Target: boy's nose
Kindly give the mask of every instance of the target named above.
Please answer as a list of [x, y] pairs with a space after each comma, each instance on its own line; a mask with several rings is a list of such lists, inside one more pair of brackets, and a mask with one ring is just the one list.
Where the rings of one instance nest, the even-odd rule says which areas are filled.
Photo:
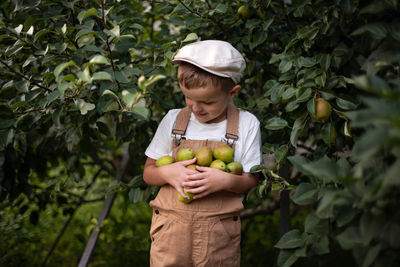
[[202, 110], [201, 106], [197, 103], [193, 103], [192, 108], [192, 109], [194, 112], [198, 112]]

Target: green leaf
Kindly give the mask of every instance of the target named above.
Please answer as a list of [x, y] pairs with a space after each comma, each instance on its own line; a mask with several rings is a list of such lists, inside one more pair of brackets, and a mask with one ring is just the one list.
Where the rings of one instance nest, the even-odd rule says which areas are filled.
[[400, 160], [398, 157], [397, 159], [390, 167], [387, 171], [385, 175], [383, 183], [383, 187], [390, 188], [396, 187], [400, 186], [400, 181], [399, 177], [400, 169]]
[[93, 64], [107, 64], [108, 62], [107, 58], [105, 56], [101, 55], [96, 55], [92, 57], [89, 62]]
[[199, 39], [198, 35], [195, 33], [189, 33], [186, 37], [182, 42], [183, 43], [185, 43], [195, 41]]
[[315, 116], [315, 98], [311, 98], [307, 103], [307, 109], [311, 116]]
[[39, 31], [34, 35], [34, 42], [36, 43], [40, 37], [48, 33], [52, 32], [51, 30], [47, 29], [43, 29]]
[[82, 37], [87, 35], [94, 36], [92, 35], [97, 35], [98, 33], [98, 32], [85, 28], [81, 29], [75, 36], [75, 40], [77, 40]]
[[298, 204], [299, 205], [306, 205], [314, 203], [317, 199], [317, 193], [318, 191], [314, 184], [306, 183], [302, 183], [300, 184], [299, 184], [295, 191], [295, 192], [291, 197], [294, 203]]
[[104, 32], [111, 36], [116, 38], [120, 38], [120, 29], [119, 25], [116, 25], [115, 27], [110, 30], [104, 30]]
[[219, 3], [214, 10], [215, 10], [216, 13], [220, 13], [223, 14], [227, 12], [227, 5], [220, 3]]
[[90, 16], [97, 16], [98, 12], [97, 12], [96, 8], [91, 8], [88, 10], [83, 10], [79, 13], [77, 17], [79, 21], [80, 24], [82, 24], [82, 21], [86, 18]]
[[258, 46], [266, 41], [268, 36], [266, 31], [256, 31], [252, 36], [250, 44], [250, 48], [251, 50]]
[[325, 219], [322, 219], [317, 216], [315, 212], [313, 212], [306, 216], [304, 225], [306, 234], [307, 233], [322, 234], [328, 234], [329, 232], [329, 221]]
[[375, 261], [378, 255], [381, 250], [382, 246], [382, 243], [379, 243], [374, 246], [370, 247], [369, 248], [367, 254], [363, 263], [362, 267], [368, 267], [372, 265]]
[[308, 100], [311, 96], [312, 92], [312, 89], [310, 88], [302, 88], [296, 92], [296, 101], [300, 103], [300, 102], [304, 102]]
[[333, 217], [333, 211], [334, 203], [336, 199], [337, 195], [336, 191], [330, 190], [325, 190], [322, 194], [322, 198], [319, 202], [316, 212], [316, 213], [319, 218], [328, 219]]
[[281, 249], [289, 249], [301, 247], [304, 245], [304, 241], [300, 232], [298, 229], [294, 229], [292, 230], [291, 230], [281, 237], [281, 238], [278, 242], [274, 247]]
[[122, 99], [128, 108], [131, 109], [135, 101], [137, 101], [137, 100], [140, 95], [140, 93], [135, 91], [136, 90], [127, 91], [129, 90], [123, 90], [121, 94], [122, 94]]
[[284, 60], [282, 60], [279, 65], [279, 71], [282, 73], [284, 73], [288, 71], [292, 68], [292, 61]]
[[346, 120], [344, 125], [343, 132], [345, 136], [352, 137], [351, 133], [351, 129], [350, 122], [347, 120]]
[[288, 159], [292, 165], [302, 173], [306, 175], [310, 175], [310, 172], [304, 168], [302, 167], [305, 165], [309, 163], [310, 161], [305, 157], [300, 155], [296, 155], [294, 156], [289, 156]]
[[56, 68], [55, 67], [54, 74], [57, 81], [58, 79], [58, 78], [62, 71], [71, 66], [76, 66], [75, 62], [71, 60], [71, 61], [64, 63], [59, 64]]
[[112, 91], [108, 89], [106, 89], [103, 93], [102, 95], [109, 95], [113, 96], [118, 102], [120, 100], [117, 94]]
[[324, 87], [326, 82], [326, 78], [327, 78], [326, 72], [323, 72], [322, 75], [319, 76], [315, 78], [315, 84], [321, 87]]
[[15, 134], [14, 129], [10, 128], [8, 129], [0, 130], [0, 149], [2, 150], [8, 146], [8, 145], [12, 143]]
[[283, 190], [283, 185], [280, 183], [276, 182], [272, 182], [271, 187], [271, 191], [279, 191]]
[[273, 103], [275, 104], [279, 102], [280, 99], [283, 92], [284, 92], [285, 86], [282, 84], [276, 83], [272, 89], [271, 96], [270, 98], [272, 102]]
[[102, 71], [98, 72], [95, 72], [92, 77], [92, 80], [104, 80], [113, 81], [112, 76], [107, 72]]
[[95, 109], [95, 105], [91, 103], [86, 102], [82, 99], [78, 99], [76, 102], [77, 107], [79, 108], [82, 115], [86, 115], [88, 111]]
[[285, 158], [287, 154], [288, 150], [288, 146], [284, 145], [280, 147], [275, 151], [274, 155], [276, 162], [281, 163]]
[[369, 158], [375, 154], [378, 150], [382, 148], [383, 144], [388, 140], [389, 136], [389, 132], [386, 127], [379, 127], [381, 128], [376, 128], [368, 130], [355, 144], [353, 149], [352, 158], [355, 160], [363, 160]]
[[265, 128], [271, 130], [278, 130], [287, 127], [288, 125], [287, 121], [281, 118], [277, 117], [272, 117], [274, 118], [270, 118], [266, 123]]
[[337, 97], [336, 99], [336, 103], [338, 106], [339, 107], [345, 110], [352, 110], [357, 108], [358, 106], [358, 104], [354, 103], [351, 101], [341, 98]]
[[369, 33], [372, 38], [377, 39], [384, 39], [382, 38], [386, 37], [387, 31], [387, 29], [385, 25], [381, 23], [371, 23], [373, 24], [368, 24], [361, 27], [351, 33], [350, 36], [354, 36], [359, 35], [366, 33]]
[[50, 93], [46, 96], [47, 105], [49, 105], [61, 95], [59, 90], [56, 90]]
[[131, 188], [128, 195], [129, 196], [129, 200], [133, 203], [136, 203], [140, 201], [141, 192], [140, 188]]
[[166, 76], [161, 74], [154, 74], [148, 78], [144, 83], [144, 88], [146, 88], [150, 86], [158, 81], [166, 78]]
[[302, 115], [298, 116], [293, 125], [292, 130], [290, 136], [290, 141], [292, 145], [292, 146], [297, 147], [297, 142], [299, 137], [302, 132], [307, 120], [306, 118], [307, 114], [305, 113]]
[[328, 54], [323, 54], [320, 59], [320, 65], [325, 72], [329, 69], [331, 62], [331, 56]]
[[324, 143], [330, 146], [330, 145], [335, 143], [336, 138], [337, 134], [334, 123], [333, 123], [327, 122], [329, 123], [325, 123], [322, 128], [321, 131], [322, 141], [323, 139]]
[[347, 227], [343, 232], [336, 236], [337, 239], [339, 243], [343, 249], [353, 249], [358, 247], [362, 245], [360, 236], [359, 229], [358, 227]]
[[139, 116], [140, 119], [146, 120], [148, 119], [150, 115], [150, 111], [146, 106], [146, 102], [144, 99], [140, 99], [138, 103], [131, 109], [132, 113], [138, 116]]
[[300, 63], [300, 67], [305, 67], [310, 68], [314, 66], [318, 63], [316, 59], [314, 58], [306, 57], [302, 57]]
[[325, 155], [323, 157], [315, 161], [307, 163], [308, 164], [303, 165], [303, 169], [316, 178], [325, 182], [330, 182], [334, 180], [334, 179], [337, 175], [337, 165], [330, 159]]
[[297, 145], [298, 139], [301, 133], [302, 128], [293, 128], [290, 135], [290, 140], [291, 144], [293, 147], [297, 147]]
[[254, 165], [256, 166], [252, 166], [250, 170], [250, 173], [255, 173], [263, 170], [266, 168], [262, 165]]
[[327, 254], [330, 252], [329, 245], [329, 239], [327, 235], [323, 235], [317, 241], [312, 243], [311, 246], [311, 250], [313, 254], [318, 255], [322, 255]]
[[81, 71], [77, 72], [76, 74], [79, 79], [85, 82], [90, 82], [91, 78], [90, 76], [90, 72], [88, 67], [86, 67], [83, 72]]
[[277, 262], [278, 266], [279, 267], [289, 267], [293, 265], [297, 260], [298, 258], [293, 251], [287, 250], [280, 250], [280, 251]]
[[290, 87], [286, 88], [286, 89], [281, 96], [282, 98], [282, 100], [287, 100], [291, 98], [295, 95], [296, 95], [297, 90], [296, 89], [292, 87]]

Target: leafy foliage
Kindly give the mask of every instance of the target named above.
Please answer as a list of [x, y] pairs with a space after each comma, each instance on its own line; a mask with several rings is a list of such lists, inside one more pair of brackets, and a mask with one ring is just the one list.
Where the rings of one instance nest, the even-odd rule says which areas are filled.
[[[399, 200], [399, 95], [400, 30], [398, 16], [398, 1], [283, 1], [279, 0], [223, 1], [71, 1], [5, 1], [1, 3], [0, 26], [0, 217], [19, 230], [27, 219], [33, 225], [41, 225], [44, 213], [50, 210], [63, 218], [74, 218], [81, 207], [100, 200], [115, 192], [122, 194], [126, 203], [148, 202], [158, 189], [146, 186], [141, 177], [145, 157], [144, 152], [160, 120], [167, 110], [184, 105], [176, 80], [175, 67], [171, 62], [173, 55], [183, 44], [202, 39], [221, 39], [231, 42], [246, 58], [247, 66], [239, 95], [234, 101], [237, 106], [250, 111], [258, 117], [262, 126], [263, 152], [272, 157], [253, 170], [263, 172], [266, 179], [248, 195], [249, 206], [263, 206], [273, 198], [272, 191], [292, 190], [291, 197], [294, 204], [308, 207], [309, 211], [302, 229], [293, 229], [278, 241], [275, 235], [271, 237], [280, 253], [276, 263], [279, 267], [300, 264], [312, 257], [316, 263], [325, 264], [330, 256], [350, 250], [358, 266], [399, 265], [399, 219], [395, 210]], [[316, 120], [315, 102], [321, 97], [332, 105], [332, 112], [326, 120]], [[122, 180], [114, 181], [127, 153], [129, 157], [128, 167]], [[290, 168], [291, 177], [282, 177], [279, 168]], [[238, 16], [237, 11], [242, 5], [249, 9], [249, 14]], [[265, 227], [245, 227], [254, 231], [265, 231]], [[1, 223], [1, 233], [11, 229]], [[6, 242], [19, 239], [8, 234]], [[242, 257], [245, 261], [255, 265], [254, 259]], [[263, 220], [255, 219], [253, 223], [262, 224]], [[248, 233], [255, 238], [261, 236]]]

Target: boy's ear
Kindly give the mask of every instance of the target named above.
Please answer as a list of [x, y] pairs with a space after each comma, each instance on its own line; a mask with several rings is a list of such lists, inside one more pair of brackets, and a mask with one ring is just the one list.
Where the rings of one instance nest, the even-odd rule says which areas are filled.
[[232, 88], [229, 93], [231, 99], [233, 99], [233, 97], [237, 95], [241, 87], [240, 85], [236, 85], [233, 87]]

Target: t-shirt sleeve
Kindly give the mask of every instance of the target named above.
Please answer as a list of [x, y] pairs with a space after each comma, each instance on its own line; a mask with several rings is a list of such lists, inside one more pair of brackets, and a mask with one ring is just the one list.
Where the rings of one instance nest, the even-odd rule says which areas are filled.
[[245, 139], [243, 143], [243, 150], [241, 160], [243, 167], [243, 172], [249, 172], [253, 166], [261, 164], [262, 160], [261, 145], [261, 139], [260, 124], [257, 118], [253, 115], [251, 115], [251, 120], [249, 120], [251, 123], [248, 128], [247, 132], [244, 136]]
[[161, 157], [167, 155], [172, 155], [172, 136], [171, 138], [172, 125], [175, 120], [177, 114], [176, 110], [170, 110], [164, 117], [161, 121], [151, 142], [145, 151], [145, 155], [148, 157], [156, 160]]

